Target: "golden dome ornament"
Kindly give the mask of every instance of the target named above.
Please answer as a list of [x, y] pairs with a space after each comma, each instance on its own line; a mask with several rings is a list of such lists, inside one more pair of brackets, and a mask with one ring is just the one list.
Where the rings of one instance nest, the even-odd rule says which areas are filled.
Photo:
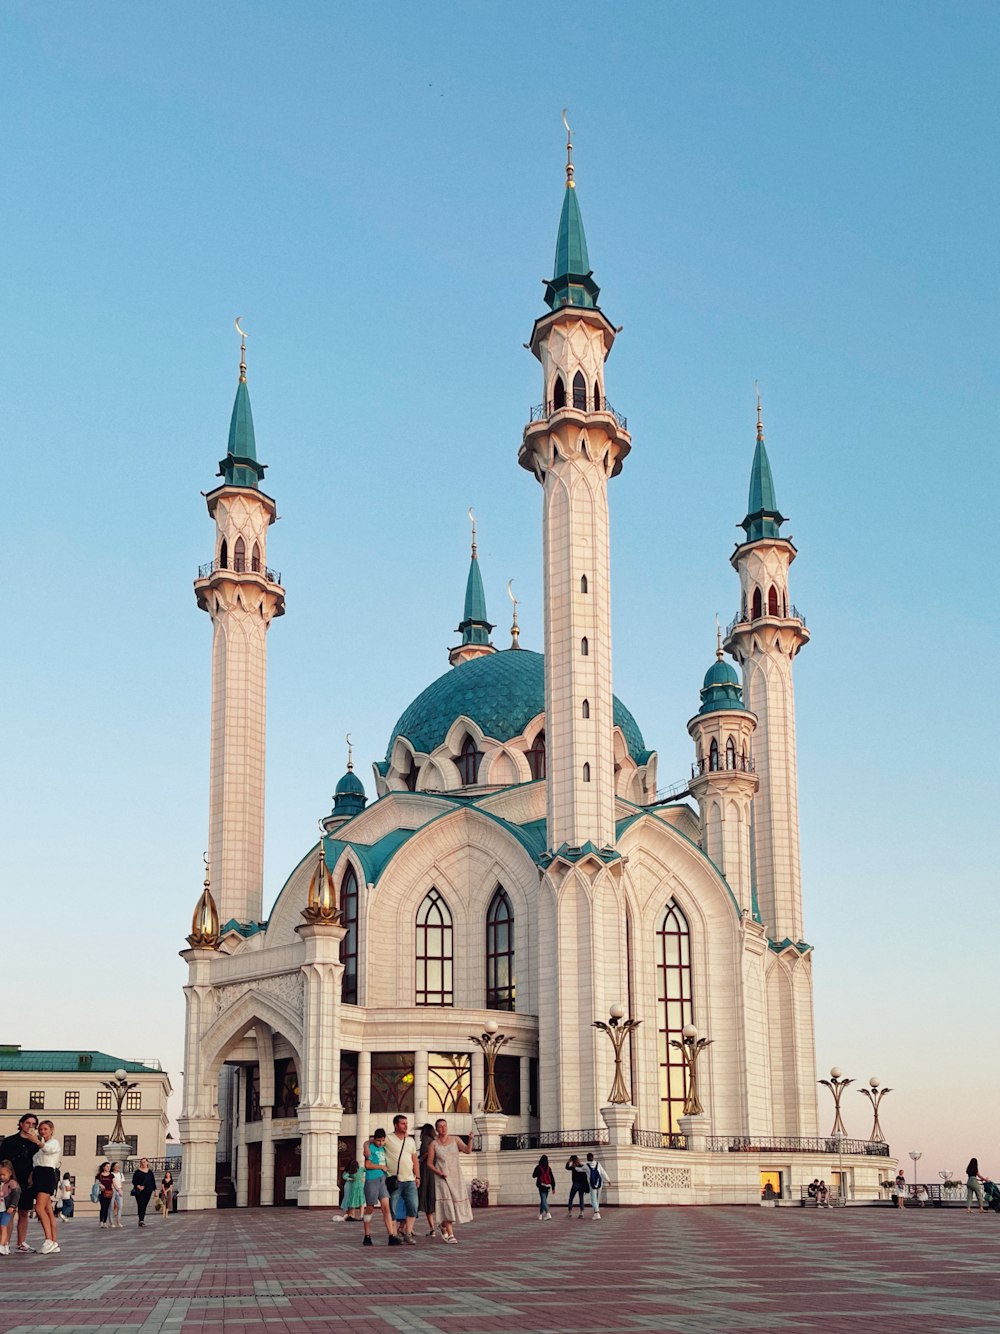
[[211, 892], [207, 853], [202, 856], [205, 863], [205, 878], [202, 893], [194, 910], [191, 933], [187, 938], [187, 943], [192, 948], [217, 950], [220, 939], [220, 921], [218, 909]]
[[301, 913], [307, 923], [319, 925], [337, 925], [341, 919], [332, 876], [326, 864], [324, 843], [321, 837], [318, 852], [318, 861], [309, 885], [306, 908]]

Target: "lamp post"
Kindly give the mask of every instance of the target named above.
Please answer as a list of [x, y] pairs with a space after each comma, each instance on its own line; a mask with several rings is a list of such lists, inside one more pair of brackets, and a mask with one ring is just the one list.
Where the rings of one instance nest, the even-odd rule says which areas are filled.
[[908, 1155], [911, 1159], [913, 1163], [913, 1176], [914, 1174], [913, 1186], [915, 1191], [917, 1183], [917, 1165], [919, 1160], [922, 1156], [922, 1151], [910, 1150]]
[[951, 1170], [939, 1170], [938, 1174], [942, 1182], [942, 1200], [945, 1193], [951, 1185], [953, 1173]]
[[671, 1039], [669, 1045], [680, 1051], [687, 1075], [687, 1090], [683, 1112], [685, 1116], [700, 1116], [704, 1111], [698, 1092], [697, 1083], [697, 1061], [702, 1051], [715, 1040], [698, 1037], [698, 1030], [692, 1023], [683, 1027], [681, 1040]]
[[622, 1071], [621, 1058], [625, 1038], [641, 1024], [642, 1020], [626, 1019], [624, 1009], [619, 1003], [610, 1007], [608, 1023], [598, 1020], [593, 1021], [593, 1026], [607, 1034], [613, 1046], [615, 1062], [615, 1077], [608, 1101], [610, 1105], [628, 1105], [632, 1102], [630, 1092], [625, 1084]]
[[498, 1053], [511, 1039], [498, 1031], [498, 1024], [491, 1019], [484, 1026], [484, 1031], [480, 1036], [470, 1035], [470, 1040], [481, 1049], [484, 1055], [486, 1067], [486, 1090], [483, 1108], [485, 1114], [502, 1113], [503, 1109], [497, 1093], [495, 1081], [495, 1066]]
[[829, 1088], [833, 1096], [835, 1108], [835, 1118], [830, 1135], [831, 1139], [838, 1134], [846, 1135], [846, 1128], [841, 1117], [841, 1099], [843, 1092], [850, 1084], [854, 1082], [852, 1078], [841, 1078], [841, 1071], [839, 1067], [833, 1067], [830, 1071], [830, 1080], [819, 1080], [818, 1083]]
[[872, 1077], [868, 1080], [870, 1087], [858, 1089], [859, 1093], [868, 1099], [872, 1107], [874, 1118], [872, 1131], [869, 1137], [869, 1142], [885, 1142], [885, 1138], [879, 1122], [879, 1110], [881, 1102], [887, 1094], [891, 1092], [891, 1088], [880, 1088], [880, 1080], [876, 1077]]
[[137, 1087], [137, 1081], [129, 1082], [125, 1069], [119, 1069], [114, 1072], [115, 1078], [111, 1081], [101, 1081], [102, 1086], [110, 1091], [116, 1102], [116, 1119], [113, 1130], [108, 1142], [112, 1146], [128, 1146], [123, 1126], [122, 1115], [122, 1108], [128, 1093]]

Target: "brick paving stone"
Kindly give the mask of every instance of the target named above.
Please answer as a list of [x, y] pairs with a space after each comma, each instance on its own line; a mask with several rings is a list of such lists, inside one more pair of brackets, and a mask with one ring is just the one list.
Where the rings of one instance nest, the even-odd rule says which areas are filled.
[[720, 1331], [855, 1331], [864, 1324], [884, 1334], [922, 1330], [945, 1334], [1000, 1330], [1000, 1218], [933, 1209], [904, 1213], [871, 1207], [830, 1212], [723, 1207], [605, 1210], [600, 1221], [539, 1223], [531, 1209], [480, 1210], [455, 1247], [421, 1236], [417, 1248], [388, 1249], [384, 1237], [363, 1249], [360, 1228], [330, 1224], [326, 1211], [252, 1210], [176, 1216], [143, 1229], [109, 1233], [82, 1219], [61, 1228], [62, 1254], [0, 1256], [0, 1334], [321, 1334], [324, 1329], [362, 1334], [555, 1334], [559, 1331], [682, 1334], [716, 1334]]

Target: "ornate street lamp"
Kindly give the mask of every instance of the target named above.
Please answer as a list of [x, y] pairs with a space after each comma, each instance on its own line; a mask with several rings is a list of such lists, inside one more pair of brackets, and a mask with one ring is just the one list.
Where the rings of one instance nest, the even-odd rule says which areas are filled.
[[598, 1020], [593, 1021], [593, 1026], [607, 1034], [612, 1044], [615, 1060], [615, 1077], [608, 1101], [610, 1105], [631, 1105], [631, 1094], [624, 1081], [621, 1062], [623, 1045], [627, 1036], [641, 1024], [642, 1020], [626, 1019], [624, 1009], [619, 1003], [610, 1007], [608, 1023]]
[[137, 1081], [128, 1082], [127, 1073], [124, 1069], [117, 1069], [115, 1073], [115, 1079], [111, 1081], [101, 1081], [102, 1086], [111, 1092], [116, 1101], [116, 1119], [113, 1131], [108, 1142], [114, 1145], [127, 1145], [122, 1119], [122, 1108], [128, 1093], [137, 1087]]
[[830, 1134], [831, 1138], [839, 1134], [846, 1136], [846, 1128], [841, 1117], [841, 1099], [843, 1091], [853, 1082], [853, 1078], [841, 1078], [841, 1070], [837, 1067], [832, 1067], [830, 1073], [830, 1080], [819, 1080], [818, 1083], [829, 1088], [833, 1096], [835, 1108], [835, 1119]]
[[910, 1150], [908, 1154], [913, 1163], [913, 1175], [914, 1177], [913, 1184], [914, 1190], [917, 1184], [917, 1166], [918, 1162], [922, 1156], [922, 1151]]
[[486, 1072], [486, 1093], [482, 1110], [487, 1114], [502, 1113], [503, 1109], [497, 1093], [495, 1078], [495, 1067], [497, 1056], [501, 1048], [512, 1040], [498, 1031], [498, 1024], [491, 1019], [484, 1026], [484, 1031], [481, 1036], [470, 1035], [470, 1040], [482, 1050], [485, 1058]]
[[699, 1115], [705, 1112], [697, 1090], [697, 1061], [703, 1050], [715, 1040], [698, 1037], [698, 1030], [692, 1023], [682, 1028], [682, 1040], [671, 1039], [669, 1045], [680, 1051], [687, 1074], [687, 1091], [682, 1115], [688, 1116]]
[[869, 1100], [873, 1110], [874, 1118], [872, 1131], [869, 1137], [869, 1142], [885, 1142], [885, 1138], [879, 1122], [879, 1105], [886, 1095], [892, 1091], [890, 1088], [879, 1089], [880, 1081], [877, 1077], [871, 1077], [868, 1082], [871, 1088], [862, 1088], [857, 1091]]

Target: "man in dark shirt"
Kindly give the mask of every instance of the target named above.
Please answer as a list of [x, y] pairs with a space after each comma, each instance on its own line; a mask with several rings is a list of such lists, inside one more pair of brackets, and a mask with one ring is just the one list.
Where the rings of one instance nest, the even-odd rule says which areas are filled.
[[35, 1251], [26, 1242], [30, 1214], [34, 1201], [34, 1196], [29, 1184], [34, 1155], [38, 1148], [38, 1141], [23, 1132], [30, 1131], [37, 1135], [38, 1117], [34, 1112], [28, 1112], [18, 1120], [18, 1133], [6, 1137], [0, 1144], [0, 1160], [10, 1160], [21, 1191], [18, 1206], [17, 1237], [17, 1250], [23, 1252]]

